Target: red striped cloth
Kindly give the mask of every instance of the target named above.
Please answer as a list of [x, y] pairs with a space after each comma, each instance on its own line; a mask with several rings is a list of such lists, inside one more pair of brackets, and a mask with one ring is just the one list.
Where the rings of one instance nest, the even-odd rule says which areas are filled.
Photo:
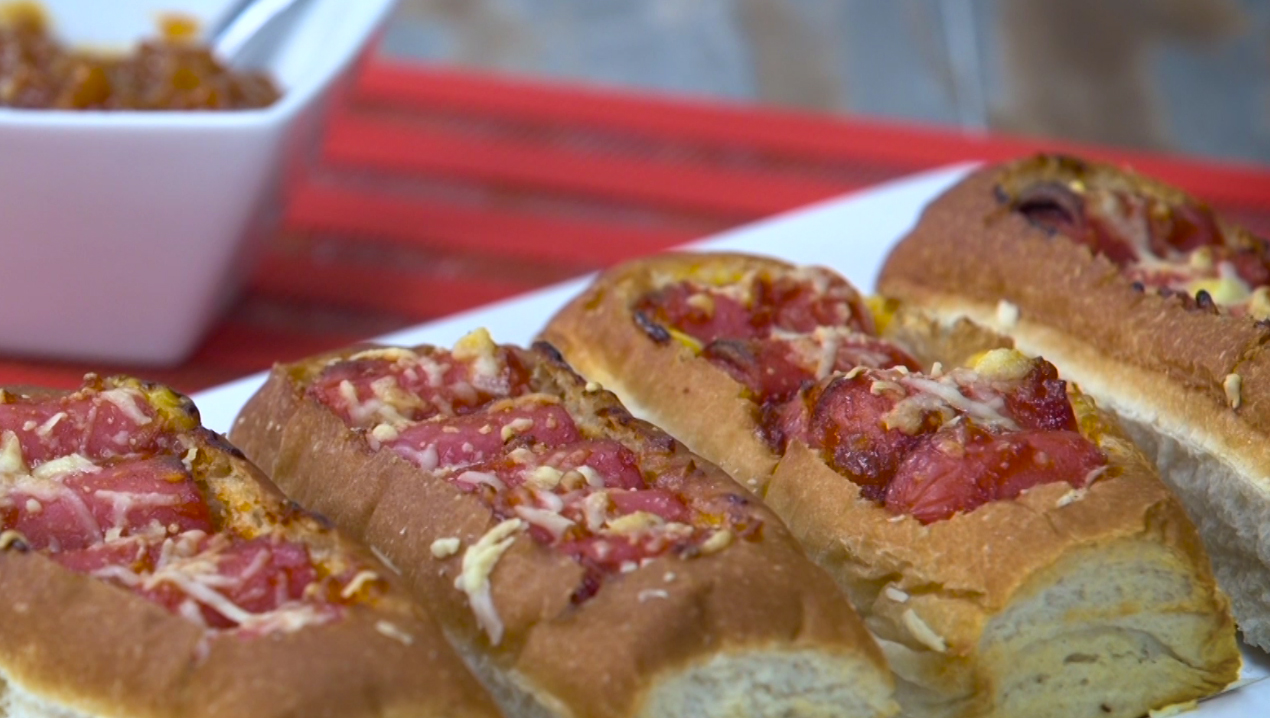
[[928, 168], [971, 159], [998, 160], [1046, 150], [1064, 150], [1129, 165], [1189, 190], [1255, 231], [1270, 236], [1270, 170], [1041, 140], [975, 136], [896, 124], [492, 77], [431, 67], [394, 65], [378, 58], [365, 63], [354, 86], [333, 112], [319, 161], [291, 186], [286, 221], [242, 295], [184, 366], [162, 369], [34, 361], [0, 357], [0, 384], [29, 383], [60, 387], [75, 386], [85, 371], [136, 373], [189, 392], [326, 349], [438, 317], [693, 239], [793, 207]]

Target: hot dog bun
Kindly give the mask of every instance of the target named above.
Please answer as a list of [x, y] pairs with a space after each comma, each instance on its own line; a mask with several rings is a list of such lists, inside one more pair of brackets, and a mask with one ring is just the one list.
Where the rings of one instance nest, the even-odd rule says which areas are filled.
[[[1264, 266], [1265, 242], [1215, 218], [1207, 207], [1177, 190], [1129, 172], [1065, 157], [1043, 156], [980, 170], [930, 204], [916, 228], [893, 250], [880, 276], [879, 290], [944, 323], [964, 317], [1009, 336], [1023, 352], [1043, 355], [1117, 417], [1187, 507], [1212, 558], [1218, 581], [1228, 594], [1245, 641], [1270, 650], [1270, 534], [1263, 529], [1270, 521], [1270, 361], [1263, 290], [1222, 268], [1224, 252], [1233, 265]], [[1113, 242], [1095, 252], [1084, 237], [1138, 233], [1146, 248]], [[1097, 217], [1109, 207], [1117, 215], [1127, 207], [1156, 219], [1108, 222]], [[1151, 281], [1151, 266], [1183, 270], [1163, 290]], [[1214, 245], [1204, 249], [1204, 235], [1220, 244], [1214, 261]]]
[[[894, 713], [889, 676], [879, 650], [827, 575], [805, 559], [779, 519], [717, 469], [651, 426], [630, 416], [611, 394], [577, 377], [551, 347], [497, 347], [482, 330], [469, 336], [451, 351], [427, 347], [354, 349], [276, 368], [263, 389], [246, 405], [231, 435], [296, 499], [320, 510], [391, 559], [510, 714], [544, 716], [873, 716]], [[633, 514], [611, 515], [618, 501], [650, 496], [674, 483], [675, 500], [694, 508], [715, 507], [674, 521]], [[611, 554], [656, 538], [621, 538], [617, 529], [637, 520], [684, 537], [681, 543], [605, 568]], [[590, 451], [597, 441], [629, 459], [602, 464], [596, 452], [579, 469], [546, 457], [552, 445], [571, 447], [565, 454]], [[639, 467], [648, 489], [615, 490], [619, 465]], [[398, 421], [388, 409], [352, 429], [343, 417], [384, 408], [376, 400], [398, 407], [410, 418]], [[487, 594], [458, 590], [479, 564], [484, 566]], [[596, 536], [609, 547], [601, 554], [568, 553]], [[333, 401], [319, 389], [346, 375], [352, 377]], [[569, 508], [597, 501], [602, 512], [593, 519]], [[425, 374], [446, 377], [435, 384], [410, 384]], [[358, 393], [371, 375], [376, 398]], [[649, 511], [669, 516], [668, 509], [645, 501]], [[478, 557], [496, 546], [492, 564]], [[437, 429], [426, 439], [405, 439]]]
[[[12, 718], [142, 718], [216, 716], [494, 717], [498, 710], [437, 629], [377, 558], [285, 500], [261, 473], [221, 438], [201, 428], [192, 403], [167, 389], [125, 378], [89, 379], [80, 391], [67, 393], [9, 387], [0, 392], [0, 603], [0, 714]], [[272, 607], [262, 589], [293, 596]]]
[[[610, 270], [556, 316], [542, 333], [573, 365], [759, 493], [786, 522], [811, 556], [843, 586], [881, 644], [898, 679], [899, 698], [907, 715], [1137, 716], [1153, 708], [1210, 694], [1236, 678], [1240, 661], [1225, 597], [1218, 591], [1191, 521], [1131, 443], [1088, 401], [1075, 394], [1071, 401], [1080, 431], [1106, 458], [1093, 483], [1042, 483], [1020, 494], [930, 520], [888, 510], [827, 462], [826, 454], [795, 437], [783, 449], [770, 440], [770, 405], [760, 405], [753, 386], [738, 380], [737, 349], [695, 339], [648, 312], [650, 292], [670, 297], [685, 280], [702, 288], [714, 301], [689, 299], [685, 304], [722, 313], [726, 296], [754, 301], [779, 293], [776, 277], [798, 276], [817, 292], [836, 285], [831, 277], [774, 260], [731, 254], [653, 256]], [[1005, 348], [1010, 341], [965, 323], [948, 328], [888, 313], [883, 318], [910, 335], [915, 356], [974, 360], [986, 376], [992, 363], [1027, 361]], [[852, 313], [845, 321], [857, 330], [816, 346], [834, 346], [839, 362], [852, 341], [887, 361], [904, 362], [867, 342], [873, 323]], [[856, 380], [863, 369], [825, 373], [831, 351], [819, 358], [818, 392]], [[877, 454], [834, 454], [845, 465], [863, 465]], [[878, 379], [860, 401], [885, 393], [892, 382]], [[884, 375], [899, 382], [919, 376], [901, 368]], [[783, 329], [767, 335], [777, 341], [802, 342]], [[733, 324], [747, 332], [764, 312]], [[748, 357], [766, 356], [760, 345], [745, 344]], [[760, 289], [737, 291], [735, 285], [753, 280]], [[697, 328], [715, 329], [699, 315]]]

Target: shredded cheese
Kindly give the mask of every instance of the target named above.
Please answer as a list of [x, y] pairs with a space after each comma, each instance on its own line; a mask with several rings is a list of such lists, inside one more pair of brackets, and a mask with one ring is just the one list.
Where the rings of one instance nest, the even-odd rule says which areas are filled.
[[451, 355], [457, 360], [472, 363], [472, 383], [477, 387], [496, 394], [505, 394], [507, 390], [506, 382], [503, 376], [503, 364], [498, 355], [498, 348], [485, 328], [478, 328], [461, 338], [455, 345]]
[[[1000, 427], [1007, 430], [1018, 430], [1018, 425], [1011, 419], [1001, 414], [997, 409], [1005, 407], [999, 396], [989, 401], [976, 401], [962, 394], [960, 390], [945, 379], [937, 380], [914, 375], [903, 379], [908, 386], [935, 397], [952, 408], [986, 424]], [[913, 401], [918, 398], [912, 395], [892, 408], [892, 413], [897, 412], [903, 403]]]
[[455, 581], [455, 587], [466, 594], [478, 623], [488, 636], [492, 645], [499, 645], [504, 631], [504, 626], [493, 604], [490, 588], [490, 575], [501, 556], [515, 542], [515, 534], [524, 528], [524, 522], [519, 519], [507, 519], [492, 528], [464, 552], [460, 574]]
[[1004, 299], [999, 301], [996, 310], [996, 319], [999, 326], [1007, 330], [1015, 327], [1019, 321], [1020, 315], [1020, 311], [1018, 307], [1012, 303]]
[[573, 521], [551, 510], [520, 505], [514, 508], [515, 513], [522, 519], [532, 525], [538, 526], [550, 532], [555, 539], [560, 539], [567, 530], [576, 524]]
[[909, 600], [910, 596], [907, 592], [893, 586], [887, 586], [884, 591], [884, 595], [891, 600], [898, 603], [905, 603]]
[[588, 486], [594, 488], [601, 489], [605, 487], [605, 483], [603, 478], [598, 471], [588, 465], [580, 465], [576, 470], [585, 480]]
[[349, 357], [346, 361], [355, 361], [371, 359], [392, 361], [405, 364], [416, 362], [420, 356], [410, 349], [399, 347], [376, 347], [355, 353]]
[[933, 631], [927, 623], [911, 608], [905, 610], [901, 615], [901, 620], [904, 625], [918, 642], [936, 652], [943, 653], [947, 652], [947, 645], [943, 637]]
[[11, 547], [17, 544], [27, 545], [27, 538], [17, 530], [5, 530], [0, 533], [0, 551], [7, 550]]
[[637, 534], [660, 526], [665, 523], [661, 517], [649, 512], [637, 511], [608, 521], [608, 530], [614, 534], [625, 535]]
[[14, 475], [25, 474], [29, 473], [23, 454], [20, 441], [14, 432], [6, 430], [0, 438], [0, 473]]
[[373, 439], [381, 444], [392, 442], [398, 438], [399, 434], [398, 430], [390, 424], [386, 423], [380, 423], [373, 427], [370, 433]]
[[541, 490], [548, 490], [553, 489], [559, 485], [564, 474], [560, 470], [550, 466], [544, 465], [536, 468], [527, 474], [526, 480], [526, 484], [533, 488]]
[[45, 462], [36, 467], [31, 471], [31, 475], [37, 479], [49, 480], [76, 473], [94, 473], [102, 470], [93, 461], [78, 453], [74, 453]]
[[386, 637], [408, 646], [413, 644], [414, 640], [413, 636], [403, 631], [394, 624], [385, 620], [380, 620], [375, 623], [375, 628], [377, 632]]
[[114, 405], [127, 417], [138, 425], [147, 425], [153, 420], [140, 407], [137, 402], [138, 394], [132, 389], [120, 387], [100, 392], [99, 396], [104, 400]]
[[637, 594], [637, 599], [641, 604], [652, 599], [665, 599], [669, 598], [669, 592], [663, 589], [642, 589]]
[[1226, 376], [1223, 382], [1223, 387], [1228, 403], [1232, 409], [1238, 409], [1241, 404], [1242, 377], [1236, 373], [1231, 373]]
[[425, 471], [431, 471], [437, 468], [439, 464], [439, 456], [435, 444], [429, 444], [421, 450], [412, 447], [401, 445], [395, 445], [392, 450]]
[[447, 537], [437, 539], [431, 543], [430, 549], [433, 556], [438, 559], [446, 558], [457, 553], [461, 545], [461, 540], [456, 537]]
[[456, 477], [454, 481], [471, 485], [487, 485], [492, 487], [497, 491], [502, 491], [507, 489], [506, 484], [494, 474], [488, 472], [484, 472], [468, 470]]
[[722, 550], [732, 543], [733, 535], [729, 529], [723, 528], [715, 531], [701, 546], [701, 553], [704, 555], [712, 554]]
[[516, 436], [525, 432], [533, 428], [535, 422], [531, 419], [526, 417], [519, 417], [509, 422], [501, 428], [500, 435], [503, 441], [507, 442]]
[[47, 438], [59, 422], [67, 417], [66, 412], [60, 411], [51, 416], [43, 423], [35, 429], [36, 434], [42, 438]]
[[348, 600], [357, 594], [363, 587], [380, 579], [379, 575], [373, 571], [369, 570], [360, 570], [349, 582], [340, 593], [341, 598]]
[[593, 533], [597, 532], [606, 524], [609, 499], [607, 491], [601, 490], [586, 496], [583, 502], [583, 513], [587, 530]]

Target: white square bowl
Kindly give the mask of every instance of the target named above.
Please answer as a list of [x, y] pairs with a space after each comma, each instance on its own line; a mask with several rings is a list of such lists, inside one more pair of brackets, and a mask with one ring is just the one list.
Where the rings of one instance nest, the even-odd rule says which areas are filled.
[[[348, 69], [393, 5], [394, 0], [307, 0], [279, 22], [246, 61], [271, 73], [284, 93], [276, 104], [261, 110], [209, 112], [96, 112], [0, 109], [0, 353], [163, 365], [185, 359], [245, 278], [258, 241], [277, 220], [283, 170], [315, 136], [321, 111], [333, 85]], [[44, 0], [58, 35], [72, 44], [119, 46], [155, 33], [155, 12], [176, 10], [208, 19], [228, 5], [228, 0]]]

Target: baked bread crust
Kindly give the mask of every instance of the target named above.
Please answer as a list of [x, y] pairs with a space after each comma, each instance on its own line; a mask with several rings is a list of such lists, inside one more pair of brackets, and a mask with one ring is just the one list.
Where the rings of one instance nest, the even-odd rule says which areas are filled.
[[[681, 343], [657, 341], [636, 326], [630, 307], [665, 278], [742, 267], [790, 268], [780, 261], [725, 254], [660, 256], [632, 262], [607, 272], [551, 321], [543, 333], [577, 367], [706, 456], [750, 479], [810, 553], [843, 586], [883, 647], [899, 681], [899, 697], [906, 712], [924, 715], [1138, 715], [1151, 708], [1208, 695], [1237, 678], [1240, 660], [1225, 596], [1215, 588], [1208, 560], [1182, 508], [1115, 425], [1086, 410], [1080, 422], [1117, 468], [1083, 492], [1063, 483], [1036, 486], [1017, 499], [998, 501], [926, 526], [861, 497], [857, 486], [827, 466], [815, 452], [796, 440], [771, 470], [753, 407], [740, 384]], [[893, 306], [877, 321], [919, 358], [958, 360], [1010, 341], [966, 322], [944, 328]], [[1062, 597], [1064, 581], [1115, 587], [1087, 600]], [[1154, 631], [1173, 657], [1156, 661], [1151, 639], [1136, 638]], [[1059, 618], [1033, 608], [1048, 601], [1064, 604], [1066, 613]], [[1132, 578], [1138, 574], [1170, 577], [1158, 586]], [[1112, 566], [1130, 572], [1121, 582], [1105, 579]], [[1025, 612], [1030, 618], [1020, 626], [1009, 623]]]
[[[654, 339], [645, 333], [632, 330], [631, 306], [637, 299], [664, 283], [667, 278], [684, 279], [704, 271], [741, 275], [750, 271], [795, 268], [786, 262], [737, 253], [670, 253], [625, 263], [607, 271], [551, 319], [540, 338], [556, 347], [579, 373], [613, 390], [636, 415], [650, 419], [759, 495], [764, 495], [766, 482], [780, 459], [760, 438], [756, 406], [746, 397], [744, 387], [720, 368], [698, 359], [695, 352], [673, 337]], [[656, 406], [646, 405], [655, 396]]]
[[[364, 437], [305, 394], [306, 382], [331, 361], [356, 354], [363, 346], [275, 368], [262, 390], [244, 407], [231, 435], [292, 497], [330, 516], [398, 566], [417, 595], [507, 708], [533, 715], [584, 716], [768, 714], [767, 702], [798, 715], [885, 715], [894, 711], [889, 674], [878, 648], [828, 576], [805, 558], [776, 515], [745, 496], [723, 472], [695, 457], [663, 433], [631, 416], [610, 393], [591, 387], [568, 368], [550, 346], [539, 345], [525, 356], [538, 390], [559, 396], [586, 430], [601, 430], [631, 446], [651, 442], [674, 451], [678, 461], [693, 461], [702, 473], [689, 490], [696, 494], [734, 496], [764, 522], [760, 541], [737, 540], [718, 553], [685, 560], [666, 554], [632, 572], [606, 579], [603, 589], [578, 607], [569, 600], [583, 573], [576, 561], [521, 534], [498, 562], [490, 578], [492, 597], [505, 628], [500, 644], [491, 646], [462, 594], [453, 587], [461, 556], [435, 558], [430, 547], [436, 539], [456, 538], [469, 547], [498, 522], [480, 499], [439, 478], [431, 478], [392, 452], [371, 450]], [[761, 677], [795, 666], [810, 681], [785, 703], [765, 695], [785, 690]], [[717, 704], [692, 704], [693, 687], [720, 698]]]
[[[499, 715], [478, 682], [455, 656], [437, 627], [374, 556], [287, 503], [275, 486], [219, 436], [198, 428], [190, 438], [210, 466], [202, 477], [231, 505], [240, 500], [258, 508], [258, 513], [285, 517], [287, 533], [319, 552], [334, 551], [374, 570], [390, 587], [373, 605], [354, 603], [337, 620], [248, 640], [226, 633], [214, 634], [134, 593], [81, 573], [76, 573], [16, 543], [0, 550], [0, 704], [24, 715], [140, 718], [222, 716], [363, 716], [366, 718]], [[60, 393], [6, 387], [10, 395], [37, 393], [48, 397]], [[257, 521], [257, 509], [234, 518], [243, 521]]]
[[946, 323], [963, 317], [1010, 336], [1023, 352], [1043, 355], [1123, 422], [1125, 429], [1158, 465], [1163, 479], [1179, 494], [1202, 534], [1220, 584], [1231, 596], [1234, 613], [1247, 642], [1270, 650], [1270, 605], [1263, 596], [1270, 560], [1270, 537], [1260, 528], [1270, 521], [1270, 359], [1265, 346], [1270, 330], [1255, 319], [1194, 310], [1179, 298], [1138, 291], [1113, 263], [1060, 234], [1052, 235], [1002, 206], [996, 188], [1007, 177], [1056, 177], [1076, 166], [1087, 184], [1109, 184], [1182, 199], [1180, 191], [1106, 166], [1038, 159], [980, 170], [930, 204], [916, 227], [891, 253], [879, 278], [879, 291]]

